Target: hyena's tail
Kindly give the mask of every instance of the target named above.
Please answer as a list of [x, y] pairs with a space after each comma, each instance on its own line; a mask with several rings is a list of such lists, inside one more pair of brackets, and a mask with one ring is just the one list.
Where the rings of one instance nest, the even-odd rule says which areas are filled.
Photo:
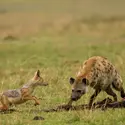
[[124, 88], [120, 85], [122, 84], [120, 84], [117, 82], [118, 83], [114, 82], [113, 81], [112, 85], [115, 90], [120, 91], [121, 97], [124, 98], [125, 98], [125, 93]]

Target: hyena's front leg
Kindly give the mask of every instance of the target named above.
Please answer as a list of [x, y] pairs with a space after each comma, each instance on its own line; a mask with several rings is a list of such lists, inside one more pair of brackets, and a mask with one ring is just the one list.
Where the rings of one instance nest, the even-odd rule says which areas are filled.
[[71, 106], [73, 101], [72, 102], [71, 98], [67, 105]]
[[68, 110], [71, 108], [72, 104], [73, 101], [70, 99], [67, 105], [64, 106], [65, 109]]
[[90, 98], [89, 105], [89, 109], [93, 108], [92, 107], [92, 104], [94, 100], [101, 91], [101, 89], [97, 89], [99, 90], [95, 90], [95, 91], [91, 97]]
[[71, 108], [73, 100], [72, 102], [71, 98], [68, 103], [63, 105], [58, 106], [57, 109], [62, 109], [69, 110]]

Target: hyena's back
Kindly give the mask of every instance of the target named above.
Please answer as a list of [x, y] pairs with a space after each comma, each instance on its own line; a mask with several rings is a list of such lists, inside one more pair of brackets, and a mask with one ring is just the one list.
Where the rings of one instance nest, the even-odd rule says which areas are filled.
[[89, 85], [94, 88], [97, 89], [106, 90], [110, 85], [114, 85], [113, 86], [116, 90], [120, 91], [122, 87], [122, 80], [119, 74], [115, 68], [106, 58], [98, 56], [93, 56], [95, 57], [92, 57], [87, 60], [83, 63], [83, 65], [80, 69], [77, 75], [77, 78], [82, 77], [86, 77], [89, 81]]

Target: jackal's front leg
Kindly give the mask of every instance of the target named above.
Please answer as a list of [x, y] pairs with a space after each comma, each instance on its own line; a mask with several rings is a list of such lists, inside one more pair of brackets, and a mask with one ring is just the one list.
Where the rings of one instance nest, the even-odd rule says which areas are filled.
[[40, 105], [40, 103], [37, 97], [36, 96], [32, 96], [34, 99], [35, 100], [35, 104], [33, 105], [37, 106], [35, 105]]
[[23, 97], [23, 100], [34, 100], [35, 102], [36, 103], [33, 105], [37, 106], [35, 105], [40, 105], [40, 103], [38, 99], [36, 98], [38, 97], [32, 96], [28, 96], [30, 95]]

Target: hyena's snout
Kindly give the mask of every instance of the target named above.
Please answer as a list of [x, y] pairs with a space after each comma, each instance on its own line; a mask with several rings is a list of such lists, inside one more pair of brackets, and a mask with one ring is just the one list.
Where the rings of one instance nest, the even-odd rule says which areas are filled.
[[71, 99], [72, 101], [76, 101], [81, 98], [82, 95], [86, 93], [84, 91], [78, 90], [76, 91], [72, 90]]
[[72, 95], [71, 98], [72, 101], [76, 101], [81, 97], [77, 97]]

